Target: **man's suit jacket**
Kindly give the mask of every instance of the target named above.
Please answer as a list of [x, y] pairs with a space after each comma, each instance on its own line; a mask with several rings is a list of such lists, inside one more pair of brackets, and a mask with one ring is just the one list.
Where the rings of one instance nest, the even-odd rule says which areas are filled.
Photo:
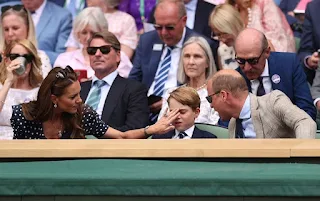
[[[134, 59], [133, 63], [133, 67], [129, 75], [129, 78], [142, 82], [149, 89], [154, 80], [161, 57], [163, 49], [164, 49], [165, 45], [159, 37], [157, 31], [152, 31], [144, 34], [140, 37], [138, 46], [136, 50]], [[186, 27], [186, 32], [184, 42], [192, 36], [198, 36], [200, 35]], [[212, 50], [216, 50], [217, 46], [209, 39], [208, 40]], [[154, 50], [154, 44], [162, 44], [162, 50]]]
[[41, 15], [38, 23], [36, 27], [36, 32], [38, 44], [38, 49], [44, 50], [50, 59], [51, 64], [53, 65], [56, 59], [59, 54], [65, 52], [66, 48], [65, 49], [65, 44], [69, 36], [72, 29], [72, 16], [70, 12], [63, 8], [53, 3], [48, 0]]
[[[125, 79], [118, 75], [114, 81], [109, 91], [105, 102], [103, 111], [101, 117], [102, 120], [110, 126], [121, 131], [125, 131], [134, 129], [143, 128], [148, 125], [149, 121], [149, 111], [147, 97], [147, 91], [145, 87], [140, 83], [133, 80]], [[81, 83], [81, 90], [80, 94], [83, 101], [87, 99], [92, 83], [92, 81], [89, 81]]]
[[[315, 138], [316, 128], [316, 123], [311, 119], [309, 115], [299, 108], [291, 103], [290, 99], [282, 92], [278, 90], [275, 90], [270, 93], [260, 97], [258, 97], [252, 94], [249, 95], [251, 103], [250, 107], [251, 111], [251, 117], [255, 133], [256, 133], [256, 138]], [[235, 138], [236, 120], [235, 118], [231, 118], [229, 125], [229, 134], [230, 138]]]
[[303, 26], [303, 32], [301, 37], [300, 46], [298, 54], [305, 68], [309, 83], [312, 84], [315, 75], [315, 71], [308, 68], [304, 65], [304, 61], [306, 57], [307, 56], [311, 55], [320, 48], [320, 25], [319, 21], [320, 17], [320, 0], [313, 0], [313, 1], [307, 4]]
[[[201, 130], [196, 127], [195, 126], [193, 134], [191, 138], [193, 139], [202, 138], [218, 138], [215, 135], [209, 132]], [[152, 135], [152, 139], [172, 139], [172, 138], [175, 134], [175, 130], [172, 130], [165, 134], [158, 134]]]
[[[314, 106], [309, 87], [307, 83], [306, 76], [301, 65], [301, 63], [296, 54], [292, 53], [275, 52], [271, 52], [271, 53], [268, 59], [269, 73], [270, 80], [272, 84], [272, 90], [279, 90], [285, 93], [289, 97], [293, 104], [297, 105], [298, 107], [306, 112], [315, 120], [316, 116], [316, 109]], [[251, 83], [246, 77], [239, 67], [237, 70], [241, 73], [246, 80], [250, 93], [251, 91]], [[281, 78], [278, 83], [276, 77]]]
[[[200, 34], [201, 34], [209, 38], [211, 37], [211, 29], [209, 26], [209, 17], [212, 11], [215, 7], [216, 6], [212, 4], [202, 0], [198, 0], [195, 12], [194, 26], [193, 30]], [[154, 24], [155, 22], [154, 14], [155, 10], [155, 8], [154, 7], [152, 11], [150, 14], [148, 22]]]

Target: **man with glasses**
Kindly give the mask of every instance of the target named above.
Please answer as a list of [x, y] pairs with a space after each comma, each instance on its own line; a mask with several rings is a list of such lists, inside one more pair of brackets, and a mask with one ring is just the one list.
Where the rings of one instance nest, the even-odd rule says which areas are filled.
[[265, 35], [261, 32], [255, 29], [250, 28], [242, 31], [238, 36], [235, 42], [236, 61], [237, 61], [240, 67], [237, 69], [245, 78], [250, 92], [258, 96], [262, 96], [269, 93], [274, 90], [279, 90], [286, 94], [294, 104], [309, 114], [314, 120], [316, 117], [316, 110], [314, 106], [303, 68], [299, 59], [295, 53], [271, 52]]
[[208, 95], [207, 99], [211, 105], [219, 114], [219, 115], [222, 120], [230, 120], [228, 129], [230, 138], [307, 138], [314, 139], [316, 131], [316, 124], [306, 112], [295, 106], [285, 94], [279, 90], [275, 90], [263, 96], [259, 97], [253, 94], [249, 93], [245, 79], [235, 70], [219, 70], [208, 82]]
[[143, 128], [149, 124], [149, 110], [147, 102], [147, 90], [142, 84], [136, 81], [123, 78], [124, 77], [119, 76], [116, 70], [120, 62], [120, 43], [113, 33], [106, 31], [94, 33], [88, 42], [87, 52], [89, 55], [90, 65], [95, 72], [93, 79], [94, 80], [81, 83], [81, 97], [85, 102], [87, 104], [97, 111], [103, 121], [115, 129], [122, 131], [126, 131], [134, 129]]
[[[149, 117], [153, 123], [157, 118], [157, 114], [161, 110], [162, 102], [162, 96], [165, 90], [177, 86], [177, 76], [178, 62], [180, 58], [180, 54], [183, 43], [190, 37], [197, 34], [185, 26], [187, 19], [185, 7], [183, 1], [173, 0], [163, 0], [158, 3], [155, 10], [155, 19], [156, 23], [154, 26], [156, 30], [143, 34], [140, 38], [133, 63], [133, 67], [130, 73], [129, 78], [137, 80], [143, 83], [149, 90], [148, 92], [150, 108], [153, 114]], [[208, 38], [208, 41], [212, 49], [216, 49], [213, 42]]]

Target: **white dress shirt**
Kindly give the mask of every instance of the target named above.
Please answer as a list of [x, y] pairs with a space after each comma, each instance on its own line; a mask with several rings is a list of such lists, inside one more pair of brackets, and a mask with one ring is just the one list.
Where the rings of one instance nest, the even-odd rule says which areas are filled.
[[243, 130], [245, 138], [256, 138], [256, 133], [255, 133], [253, 124], [251, 116], [251, 103], [249, 93], [248, 95], [241, 111], [239, 117], [239, 119], [242, 119], [242, 126], [244, 130]]
[[[177, 73], [178, 65], [180, 57], [181, 51], [185, 37], [186, 32], [186, 28], [184, 28], [181, 40], [176, 44], [174, 49], [171, 52], [171, 62], [170, 69], [168, 73], [168, 77], [164, 87], [164, 92], [170, 88], [178, 86], [177, 85]], [[160, 61], [158, 65], [158, 68], [156, 73], [155, 76], [157, 75], [160, 68], [161, 62], [165, 57], [166, 54], [168, 50], [167, 44], [162, 53]], [[155, 80], [154, 80], [151, 85], [148, 92], [148, 96], [152, 95], [154, 91], [155, 84]]]
[[43, 11], [47, 2], [47, 0], [44, 0], [40, 7], [36, 10], [33, 12], [36, 12], [31, 15], [31, 16], [33, 20], [34, 24], [35, 28], [36, 27], [39, 21]]
[[188, 135], [183, 138], [184, 139], [191, 139], [194, 131], [195, 126], [193, 124], [193, 126], [184, 131], [179, 131], [175, 129], [175, 135], [171, 138], [174, 139], [180, 139], [178, 135], [180, 134], [178, 133], [184, 132]]
[[[262, 73], [260, 77], [264, 77], [263, 78], [262, 80], [264, 88], [266, 94], [270, 93], [272, 90], [272, 85], [269, 73], [268, 60], [266, 60], [264, 71]], [[251, 88], [252, 94], [256, 95], [257, 93], [258, 88], [260, 84], [260, 83], [258, 79], [254, 80], [251, 80]]]
[[192, 0], [186, 4], [185, 3], [187, 18], [186, 26], [191, 29], [195, 28], [194, 27], [195, 17], [196, 13], [196, 9], [198, 0]]
[[[101, 117], [104, 107], [105, 102], [109, 91], [115, 79], [118, 74], [117, 71], [114, 71], [102, 79], [103, 80], [107, 83], [105, 85], [101, 87], [101, 94], [100, 101], [97, 108], [96, 112], [99, 114], [100, 118], [102, 118]], [[97, 86], [94, 85], [94, 82], [99, 79], [95, 76], [93, 76], [92, 85], [87, 97], [86, 104], [92, 92]]]

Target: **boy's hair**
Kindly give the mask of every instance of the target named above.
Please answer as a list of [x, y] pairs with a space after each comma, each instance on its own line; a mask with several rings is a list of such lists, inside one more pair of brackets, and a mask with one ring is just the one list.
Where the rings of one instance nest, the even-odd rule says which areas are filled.
[[190, 87], [189, 87], [184, 86], [180, 87], [171, 92], [169, 97], [167, 101], [168, 101], [168, 105], [171, 98], [175, 100], [183, 105], [189, 106], [194, 111], [198, 108], [200, 108], [200, 98], [196, 90], [195, 89]]

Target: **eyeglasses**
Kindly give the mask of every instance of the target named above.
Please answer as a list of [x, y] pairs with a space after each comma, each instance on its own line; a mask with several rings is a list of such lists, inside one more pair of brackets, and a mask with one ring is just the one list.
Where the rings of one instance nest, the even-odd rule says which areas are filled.
[[27, 63], [31, 63], [33, 61], [34, 57], [34, 55], [30, 54], [22, 54], [24, 55], [16, 54], [7, 54], [6, 57], [7, 57], [12, 61], [17, 58], [20, 57], [24, 57], [26, 59]]
[[258, 63], [262, 55], [266, 49], [264, 49], [261, 53], [259, 57], [251, 58], [248, 59], [240, 58], [236, 56], [235, 60], [239, 63], [238, 64], [242, 65], [246, 65], [245, 64], [247, 61], [250, 65], [254, 65]]
[[23, 5], [16, 4], [18, 5], [9, 6], [11, 5], [5, 6], [4, 5], [1, 9], [1, 12], [2, 14], [11, 9], [16, 10], [14, 11], [19, 11], [24, 10], [26, 13], [27, 11]]
[[220, 90], [212, 94], [207, 96], [206, 98], [209, 103], [211, 104], [212, 102], [212, 96], [213, 96], [220, 93], [222, 91]]
[[168, 31], [173, 31], [177, 25], [184, 16], [182, 16], [175, 25], [167, 25], [161, 26], [163, 25], [154, 24], [154, 28], [158, 31], [164, 30], [163, 29], [163, 28]]
[[76, 74], [72, 68], [72, 66], [71, 68], [68, 64], [66, 67], [67, 68], [61, 69], [58, 71], [56, 73], [54, 81], [52, 82], [51, 89], [51, 93], [54, 94], [53, 91], [55, 90], [53, 90], [58, 80], [63, 80], [69, 77], [68, 76], [69, 74], [73, 74], [77, 75]]
[[113, 46], [109, 45], [104, 45], [106, 46], [94, 47], [87, 47], [87, 53], [90, 55], [95, 55], [98, 49], [99, 49], [102, 54], [109, 54], [110, 50], [111, 52], [111, 47], [114, 48]]
[[215, 34], [212, 30], [211, 34], [211, 38], [215, 40], [220, 40], [218, 39], [224, 38], [230, 34], [226, 33]]

